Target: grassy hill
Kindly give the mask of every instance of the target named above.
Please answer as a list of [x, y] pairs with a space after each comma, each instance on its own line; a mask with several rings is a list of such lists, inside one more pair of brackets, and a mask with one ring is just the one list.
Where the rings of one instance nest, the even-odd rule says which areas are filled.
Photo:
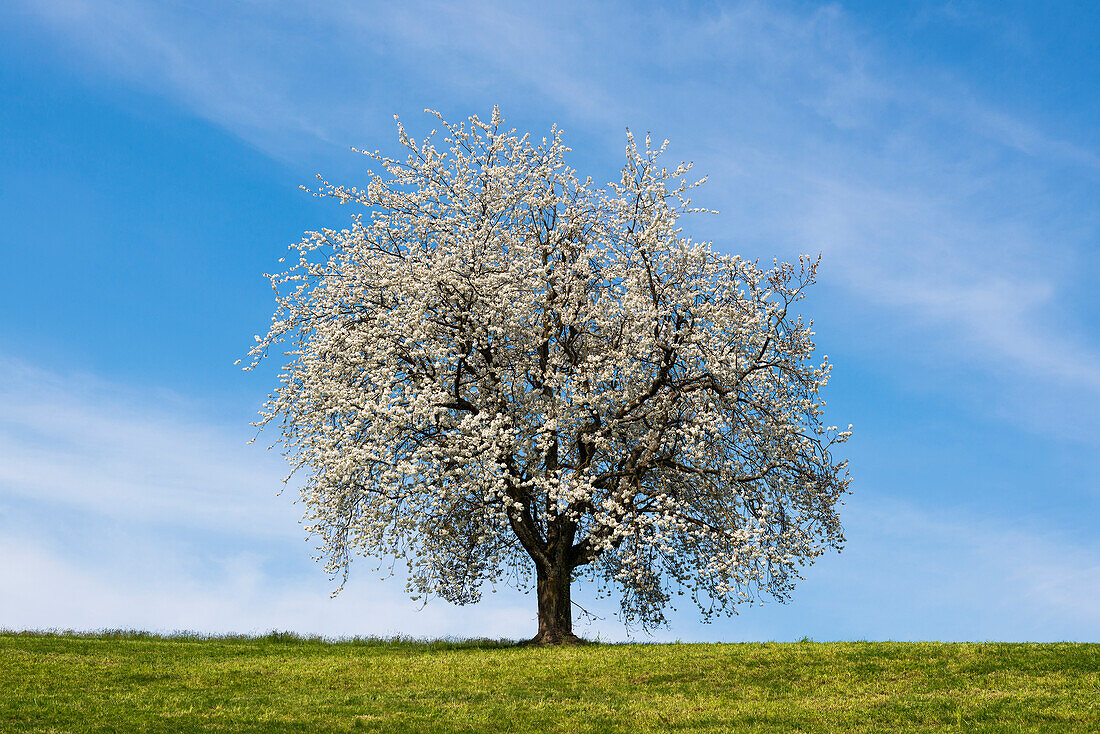
[[432, 642], [361, 640], [334, 643], [275, 634], [259, 638], [161, 637], [136, 633], [85, 635], [0, 633], [0, 731], [309, 732], [364, 731], [410, 732], [834, 732], [958, 731], [963, 732], [1100, 732], [1100, 644], [791, 643], [627, 645], [597, 645], [567, 649], [523, 649], [504, 641]]

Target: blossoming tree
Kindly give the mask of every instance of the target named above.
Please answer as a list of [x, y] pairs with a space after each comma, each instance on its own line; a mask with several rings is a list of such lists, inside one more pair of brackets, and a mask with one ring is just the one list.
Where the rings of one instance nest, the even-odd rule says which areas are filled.
[[477, 602], [483, 585], [507, 578], [537, 590], [539, 644], [573, 643], [570, 583], [589, 576], [604, 593], [619, 589], [624, 621], [650, 627], [663, 623], [673, 592], [690, 594], [706, 618], [766, 594], [785, 600], [803, 565], [844, 540], [836, 508], [848, 485], [846, 462], [835, 462], [829, 450], [851, 434], [823, 425], [819, 392], [831, 372], [827, 359], [814, 363], [811, 324], [790, 312], [816, 274], [816, 260], [765, 269], [682, 236], [677, 217], [692, 210], [686, 164], [666, 170], [647, 136], [643, 150], [628, 133], [622, 180], [600, 189], [565, 165], [567, 149], [556, 126], [541, 142], [504, 130], [496, 109], [490, 120], [444, 125], [446, 146], [437, 149], [435, 132], [419, 143], [397, 123], [405, 161], [367, 153], [379, 166], [364, 190], [324, 184], [318, 194], [363, 207], [346, 230], [312, 232], [295, 247], [297, 264], [271, 278], [278, 304], [270, 330], [252, 349], [250, 369], [281, 341], [289, 361], [256, 426], [279, 420], [288, 461], [308, 474], [302, 490], [307, 522], [330, 572], [344, 574], [355, 554], [404, 560], [412, 594], [436, 594], [456, 604]]

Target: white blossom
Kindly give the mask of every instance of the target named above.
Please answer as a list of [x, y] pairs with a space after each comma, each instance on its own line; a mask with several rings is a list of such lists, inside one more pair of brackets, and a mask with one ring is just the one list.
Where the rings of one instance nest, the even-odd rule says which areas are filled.
[[846, 462], [835, 462], [829, 450], [852, 434], [822, 423], [824, 402], [817, 398], [833, 367], [826, 358], [815, 364], [812, 325], [790, 311], [814, 279], [818, 262], [807, 257], [767, 269], [683, 236], [677, 220], [691, 211], [689, 165], [659, 166], [664, 147], [639, 146], [629, 133], [621, 179], [599, 189], [564, 163], [568, 150], [557, 127], [541, 142], [506, 130], [496, 109], [490, 120], [452, 125], [435, 113], [445, 133], [442, 150], [431, 136], [418, 143], [397, 122], [406, 160], [366, 154], [378, 167], [364, 189], [324, 184], [317, 194], [362, 207], [347, 229], [306, 233], [288, 270], [270, 277], [279, 303], [268, 333], [250, 350], [252, 369], [277, 344], [286, 344], [287, 365], [256, 426], [279, 420], [289, 462], [307, 471], [302, 492], [306, 523], [329, 570], [345, 575], [355, 554], [404, 559], [412, 595], [438, 594], [455, 603], [475, 602], [485, 581], [555, 578], [587, 576], [621, 593], [624, 620], [659, 625], [674, 590], [688, 593], [706, 617], [766, 594], [787, 599], [801, 567], [844, 540], [836, 509], [848, 485]]

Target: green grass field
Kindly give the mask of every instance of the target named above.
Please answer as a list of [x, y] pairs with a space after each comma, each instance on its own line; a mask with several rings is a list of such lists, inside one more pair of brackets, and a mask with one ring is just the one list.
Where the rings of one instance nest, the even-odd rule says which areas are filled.
[[778, 643], [725, 644], [597, 645], [566, 649], [525, 649], [506, 642], [421, 642], [370, 640], [333, 643], [275, 634], [260, 638], [168, 638], [132, 633], [85, 635], [0, 633], [0, 732], [376, 731], [381, 732], [856, 732], [941, 731], [980, 732], [1100, 732], [1100, 644]]

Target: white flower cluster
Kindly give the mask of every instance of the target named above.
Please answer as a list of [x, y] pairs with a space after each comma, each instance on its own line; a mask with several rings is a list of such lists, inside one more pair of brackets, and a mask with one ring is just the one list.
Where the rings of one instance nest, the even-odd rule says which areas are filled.
[[531, 573], [569, 580], [586, 574], [622, 592], [624, 618], [650, 626], [661, 623], [673, 590], [688, 591], [707, 617], [765, 592], [785, 599], [804, 564], [844, 541], [836, 510], [849, 482], [844, 462], [834, 462], [829, 449], [851, 433], [823, 427], [820, 392], [832, 366], [813, 362], [812, 326], [789, 312], [814, 278], [817, 263], [807, 258], [767, 270], [682, 236], [677, 217], [692, 210], [686, 163], [669, 170], [657, 164], [665, 145], [639, 147], [629, 134], [622, 179], [601, 190], [565, 165], [566, 148], [556, 127], [540, 143], [506, 130], [496, 109], [490, 122], [446, 123], [445, 148], [411, 139], [398, 122], [407, 160], [366, 154], [380, 165], [365, 190], [325, 184], [319, 194], [364, 207], [347, 230], [313, 232], [297, 245], [297, 263], [271, 280], [279, 303], [270, 330], [250, 351], [252, 369], [274, 344], [287, 343], [289, 360], [257, 426], [279, 419], [290, 463], [309, 470], [302, 492], [308, 526], [330, 571], [345, 573], [353, 555], [402, 558], [410, 568], [410, 591], [464, 603], [478, 600], [481, 586], [514, 572], [517, 584], [529, 583]]

